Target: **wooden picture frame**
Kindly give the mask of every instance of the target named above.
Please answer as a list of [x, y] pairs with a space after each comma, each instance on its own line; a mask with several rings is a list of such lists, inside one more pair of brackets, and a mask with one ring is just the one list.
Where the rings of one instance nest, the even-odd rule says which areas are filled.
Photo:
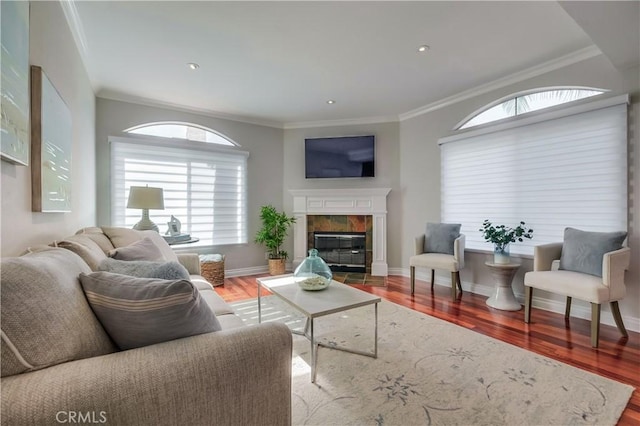
[[2, 1], [0, 5], [1, 11], [1, 34], [0, 38], [1, 50], [0, 73], [1, 77], [0, 90], [0, 131], [2, 135], [0, 146], [0, 158], [13, 164], [28, 166], [30, 157], [29, 124], [29, 1]]
[[70, 110], [43, 71], [40, 66], [31, 66], [31, 166], [32, 188], [32, 212], [71, 212], [72, 177], [71, 173], [72, 139], [72, 122]]

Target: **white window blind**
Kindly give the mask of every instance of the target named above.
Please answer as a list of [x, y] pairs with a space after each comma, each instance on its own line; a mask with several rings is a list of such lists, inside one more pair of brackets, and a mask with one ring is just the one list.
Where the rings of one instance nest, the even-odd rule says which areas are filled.
[[200, 239], [199, 245], [217, 245], [247, 243], [247, 220], [246, 173], [248, 153], [216, 147], [206, 143], [186, 141], [163, 141], [153, 142], [131, 138], [111, 138], [111, 175], [112, 225], [131, 227], [140, 220], [141, 210], [125, 208], [130, 186], [163, 187], [165, 210], [150, 210], [150, 218], [160, 227], [160, 232], [165, 233], [171, 214], [181, 221], [182, 231]]
[[565, 227], [594, 231], [627, 230], [627, 112], [626, 103], [619, 101], [611, 107], [611, 102], [594, 104], [591, 108], [570, 109], [563, 113], [553, 112], [522, 123], [515, 123], [492, 132], [473, 132], [441, 140], [441, 218], [444, 223], [462, 223], [461, 232], [466, 235], [466, 248], [492, 250], [490, 243], [485, 242], [480, 231], [483, 220], [488, 219], [495, 225], [503, 224], [514, 228], [521, 221], [534, 230], [533, 239], [511, 245], [511, 253], [533, 254], [533, 246], [545, 243], [562, 241]]

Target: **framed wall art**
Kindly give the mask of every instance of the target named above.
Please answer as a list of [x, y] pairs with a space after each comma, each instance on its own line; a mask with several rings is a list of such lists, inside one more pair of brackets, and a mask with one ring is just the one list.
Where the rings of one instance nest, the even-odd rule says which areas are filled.
[[67, 212], [71, 211], [72, 178], [71, 173], [72, 137], [72, 122], [70, 110], [40, 67], [32, 65], [31, 70], [31, 166], [32, 188], [32, 210], [36, 212]]
[[30, 157], [29, 149], [30, 145], [29, 140], [29, 1], [24, 1], [0, 1], [1, 28], [0, 41], [1, 46], [0, 85], [0, 130], [1, 134], [0, 153], [0, 159], [16, 164], [28, 166]]

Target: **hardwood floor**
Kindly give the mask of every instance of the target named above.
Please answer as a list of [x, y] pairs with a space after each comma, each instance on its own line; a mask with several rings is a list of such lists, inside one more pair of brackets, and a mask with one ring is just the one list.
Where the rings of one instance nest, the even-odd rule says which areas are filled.
[[[640, 425], [640, 333], [629, 332], [629, 339], [622, 338], [615, 326], [602, 325], [600, 333], [600, 348], [592, 349], [590, 345], [590, 321], [576, 318], [572, 318], [566, 323], [563, 315], [532, 308], [531, 325], [523, 322], [523, 310], [514, 312], [491, 309], [485, 303], [487, 297], [466, 292], [452, 303], [449, 287], [436, 286], [432, 293], [428, 283], [416, 280], [416, 295], [411, 298], [409, 278], [398, 276], [388, 276], [387, 287], [368, 287], [357, 285], [353, 287], [378, 295], [387, 300], [531, 351], [620, 382], [628, 384], [636, 388], [618, 424], [623, 425]], [[229, 302], [257, 297], [257, 285], [255, 280], [259, 275], [227, 278], [223, 286], [215, 287], [219, 295]]]

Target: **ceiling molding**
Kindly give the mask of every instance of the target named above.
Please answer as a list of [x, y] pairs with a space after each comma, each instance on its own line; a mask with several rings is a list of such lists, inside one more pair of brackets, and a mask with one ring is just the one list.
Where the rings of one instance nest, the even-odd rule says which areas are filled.
[[209, 109], [192, 107], [162, 101], [147, 99], [125, 94], [102, 90], [95, 96], [99, 98], [142, 105], [151, 107], [164, 108], [168, 108], [175, 111], [198, 114], [204, 116], [262, 126], [280, 129], [283, 129], [283, 123], [275, 121], [268, 120], [214, 111]]
[[83, 26], [75, 5], [75, 0], [59, 0], [59, 2], [63, 11], [70, 30], [85, 67], [87, 67], [89, 63], [88, 58], [88, 45]]
[[324, 120], [318, 121], [294, 122], [284, 123], [283, 128], [288, 129], [314, 128], [323, 127], [330, 127], [347, 126], [369, 124], [376, 124], [392, 122], [399, 122], [398, 116], [378, 116], [376, 117], [369, 117], [353, 119]]
[[479, 86], [442, 99], [432, 103], [398, 115], [401, 122], [451, 105], [489, 92], [498, 89], [523, 81], [597, 56], [603, 54], [597, 46], [592, 45], [556, 59], [541, 64]]

